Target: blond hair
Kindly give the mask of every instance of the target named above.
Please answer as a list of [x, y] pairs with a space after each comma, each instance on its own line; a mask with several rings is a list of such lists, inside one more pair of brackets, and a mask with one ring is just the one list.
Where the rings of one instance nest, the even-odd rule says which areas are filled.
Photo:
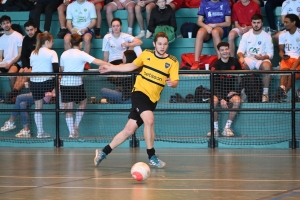
[[47, 42], [45, 41], [49, 41], [49, 42], [53, 40], [53, 36], [49, 33], [39, 33], [37, 36], [36, 47], [34, 51], [33, 52], [34, 54], [38, 54], [39, 50], [42, 46], [43, 45]]

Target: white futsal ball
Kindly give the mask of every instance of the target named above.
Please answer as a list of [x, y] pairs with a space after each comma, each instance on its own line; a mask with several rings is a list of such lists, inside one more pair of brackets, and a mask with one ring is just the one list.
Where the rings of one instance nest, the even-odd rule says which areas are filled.
[[147, 179], [150, 175], [150, 170], [149, 166], [146, 163], [142, 162], [137, 162], [139, 163], [135, 163], [132, 167], [131, 170], [131, 174], [134, 179], [138, 181], [142, 181]]

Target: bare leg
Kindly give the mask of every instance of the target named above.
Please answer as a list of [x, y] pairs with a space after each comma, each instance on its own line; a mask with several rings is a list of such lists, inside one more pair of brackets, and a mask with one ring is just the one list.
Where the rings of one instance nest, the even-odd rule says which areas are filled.
[[109, 3], [108, 5], [107, 3], [106, 12], [106, 16], [108, 27], [111, 28], [111, 22], [113, 18], [113, 12], [117, 10], [117, 6], [115, 4], [111, 3]]
[[83, 36], [84, 46], [84, 52], [85, 52], [89, 54], [91, 49], [91, 43], [92, 35], [88, 33]]
[[236, 54], [235, 49], [235, 40], [238, 36], [238, 33], [236, 31], [232, 30], [233, 31], [230, 31], [228, 36], [228, 40], [230, 51], [230, 55], [231, 57], [235, 57]]
[[209, 39], [210, 37], [210, 36], [207, 32], [205, 28], [200, 28], [197, 33], [197, 35], [195, 41], [195, 46], [194, 51], [195, 57], [195, 61], [199, 61], [199, 56], [201, 55], [203, 46], [203, 42]]
[[218, 56], [219, 59], [220, 57], [220, 53], [217, 47], [217, 45], [221, 42], [221, 38], [223, 37], [224, 32], [222, 28], [218, 27], [217, 27], [213, 29], [212, 32], [212, 36], [215, 50]]

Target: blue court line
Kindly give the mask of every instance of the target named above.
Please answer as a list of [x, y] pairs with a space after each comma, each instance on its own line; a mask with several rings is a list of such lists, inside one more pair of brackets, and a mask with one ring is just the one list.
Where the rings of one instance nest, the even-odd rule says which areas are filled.
[[274, 198], [270, 199], [273, 200], [280, 200], [286, 198], [286, 197], [290, 197], [294, 195], [300, 194], [300, 192], [298, 189], [297, 191], [293, 191], [284, 195]]

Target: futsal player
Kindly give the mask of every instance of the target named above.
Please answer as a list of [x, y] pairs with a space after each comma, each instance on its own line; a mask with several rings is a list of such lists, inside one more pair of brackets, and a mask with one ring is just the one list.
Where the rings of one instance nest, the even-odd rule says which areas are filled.
[[149, 161], [149, 164], [158, 168], [162, 168], [167, 164], [156, 157], [154, 146], [154, 140], [155, 136], [154, 129], [154, 117], [153, 112], [155, 109], [161, 93], [166, 83], [169, 87], [176, 88], [179, 81], [179, 77], [178, 73], [179, 69], [179, 65], [177, 60], [174, 56], [167, 54], [168, 42], [168, 36], [164, 33], [160, 32], [155, 36], [153, 44], [154, 46], [154, 50], [144, 50], [134, 61], [134, 62], [119, 66], [112, 66], [103, 65], [99, 67], [100, 73], [113, 72], [125, 72], [132, 71], [140, 67], [143, 67], [142, 71], [138, 74], [131, 97], [132, 101], [132, 108], [128, 117], [129, 119], [123, 130], [116, 135], [110, 143], [101, 150], [96, 148], [96, 155], [94, 159], [94, 163], [97, 167], [103, 159], [114, 149], [125, 141], [129, 137], [134, 134], [137, 129], [144, 123], [144, 136], [146, 144]]

